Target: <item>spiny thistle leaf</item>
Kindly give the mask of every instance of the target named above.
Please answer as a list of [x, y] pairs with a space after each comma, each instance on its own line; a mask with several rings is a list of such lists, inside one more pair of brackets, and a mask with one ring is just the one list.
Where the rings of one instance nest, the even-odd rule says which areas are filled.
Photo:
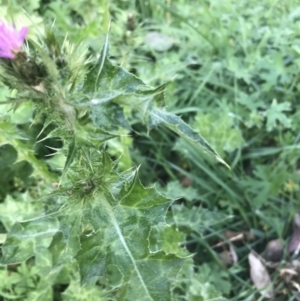
[[34, 167], [34, 171], [37, 175], [41, 176], [48, 181], [55, 182], [57, 181], [57, 175], [50, 172], [45, 162], [38, 160], [34, 154], [34, 152], [29, 145], [24, 143], [23, 141], [26, 140], [18, 131], [16, 126], [8, 122], [0, 120], [0, 145], [7, 144], [11, 144], [18, 152], [18, 162], [23, 160], [28, 162]]
[[129, 301], [133, 300], [146, 301], [167, 301], [171, 300], [170, 292], [171, 282], [179, 270], [184, 260], [178, 256], [181, 252], [178, 247], [182, 236], [177, 236], [172, 240], [168, 239], [168, 244], [156, 244], [155, 248], [149, 246], [155, 242], [154, 230], [158, 224], [166, 230], [165, 215], [171, 201], [158, 193], [154, 187], [147, 188], [143, 187], [138, 178], [137, 171], [132, 171], [122, 175], [117, 174], [115, 164], [103, 150], [102, 158], [95, 159], [101, 152], [91, 150], [78, 153], [84, 160], [75, 160], [68, 173], [72, 175], [73, 181], [71, 187], [68, 183], [55, 194], [58, 203], [64, 202], [61, 208], [53, 212], [49, 216], [17, 224], [13, 228], [3, 248], [3, 254], [2, 263], [6, 264], [23, 261], [33, 256], [37, 256], [37, 252], [41, 251], [52, 254], [50, 262], [54, 270], [63, 264], [69, 263], [74, 257], [78, 263], [82, 283], [93, 283], [101, 277], [107, 278], [110, 287], [114, 289], [118, 300]]
[[1, 263], [6, 264], [15, 263], [19, 263], [28, 259], [36, 254], [45, 248], [49, 247], [51, 243], [53, 235], [58, 231], [58, 227], [59, 225], [57, 219], [53, 217], [42, 217], [40, 218], [31, 220], [20, 223], [16, 223], [11, 230], [8, 235], [5, 243], [5, 247], [3, 247], [3, 255]]
[[68, 169], [72, 163], [75, 157], [77, 149], [76, 147], [76, 143], [75, 136], [72, 141], [70, 143], [68, 148], [68, 152], [64, 168], [63, 170], [61, 179], [63, 179], [63, 177]]
[[59, 76], [59, 72], [55, 63], [49, 56], [47, 52], [35, 42], [31, 40], [30, 42], [34, 45], [35, 48], [38, 52], [41, 57], [43, 62], [47, 68], [48, 73], [51, 78], [51, 79], [55, 81]]
[[149, 112], [149, 128], [153, 128], [155, 126], [162, 124], [166, 126], [173, 131], [185, 139], [192, 141], [198, 144], [206, 151], [215, 157], [218, 161], [222, 163], [229, 168], [231, 168], [227, 164], [209, 144], [198, 132], [194, 130], [179, 117], [173, 114], [169, 113], [164, 110], [160, 109], [151, 109]]
[[[83, 90], [90, 95], [91, 100], [89, 104], [90, 108], [99, 104], [105, 104], [108, 106], [113, 102], [123, 106], [128, 106], [132, 109], [140, 111], [145, 114], [149, 105], [153, 102], [154, 98], [158, 102], [162, 101], [163, 97], [163, 93], [165, 85], [163, 85], [157, 88], [153, 88], [147, 85], [137, 77], [123, 69], [122, 67], [113, 65], [108, 56], [108, 40], [107, 38], [105, 44], [101, 52], [101, 55], [99, 59], [87, 75]], [[98, 99], [102, 101], [94, 101]]]
[[[175, 227], [168, 227], [164, 220], [171, 201], [157, 192], [154, 187], [144, 188], [138, 179], [137, 171], [128, 171], [121, 174], [117, 172], [117, 163], [112, 161], [103, 148], [99, 148], [103, 142], [119, 135], [118, 129], [120, 126], [131, 129], [127, 114], [134, 111], [139, 113], [149, 128], [162, 124], [183, 137], [197, 143], [223, 163], [226, 164], [201, 136], [176, 116], [157, 108], [163, 104], [165, 84], [155, 89], [146, 85], [138, 78], [121, 67], [113, 65], [108, 57], [108, 38], [107, 36], [100, 57], [92, 67], [89, 60], [82, 64], [82, 68], [69, 68], [65, 59], [62, 69], [51, 57], [51, 51], [45, 50], [35, 43], [32, 44], [40, 56], [47, 71], [39, 89], [27, 85], [27, 90], [35, 92], [37, 98], [36, 105], [38, 114], [47, 114], [56, 126], [44, 139], [52, 137], [60, 137], [63, 142], [63, 150], [69, 149], [60, 187], [49, 196], [47, 216], [15, 224], [9, 234], [3, 248], [2, 264], [18, 263], [34, 256], [36, 261], [43, 266], [43, 276], [53, 275], [65, 265], [76, 262], [81, 276], [81, 283], [92, 283], [104, 281], [104, 288], [110, 291], [118, 301], [171, 301], [171, 285], [184, 260], [180, 244], [183, 238]], [[76, 54], [66, 43], [65, 50]], [[16, 149], [20, 152], [21, 146], [17, 145]], [[83, 61], [84, 55], [77, 58]], [[116, 131], [109, 133], [107, 129]], [[29, 162], [35, 162], [33, 157]]]
[[[90, 114], [94, 124], [100, 127], [106, 127], [112, 124], [130, 128], [124, 117], [123, 112], [120, 106], [129, 106], [131, 110], [141, 112], [144, 119], [148, 116], [148, 127], [150, 129], [158, 125], [164, 125], [182, 137], [189, 140], [193, 141], [198, 144], [207, 152], [212, 155], [220, 162], [228, 167], [227, 163], [223, 160], [202, 136], [188, 125], [179, 117], [156, 107], [163, 105], [164, 92], [165, 84], [157, 88], [153, 88], [147, 85], [134, 75], [124, 70], [122, 67], [113, 65], [108, 56], [108, 38], [106, 38], [105, 44], [102, 50], [101, 55], [97, 63], [87, 79], [84, 90], [91, 90], [90, 82], [95, 83], [95, 90], [91, 95], [92, 99], [89, 104]], [[111, 121], [112, 110], [116, 116], [114, 116], [115, 124]]]

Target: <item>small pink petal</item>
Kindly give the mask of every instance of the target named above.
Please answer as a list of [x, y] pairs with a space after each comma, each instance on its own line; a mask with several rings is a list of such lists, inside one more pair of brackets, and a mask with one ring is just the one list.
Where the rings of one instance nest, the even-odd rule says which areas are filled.
[[22, 27], [19, 34], [20, 34], [20, 39], [22, 42], [23, 43], [28, 32], [28, 27]]
[[28, 32], [28, 27], [24, 27], [24, 26], [19, 30], [18, 30], [14, 27], [6, 23], [2, 20], [0, 20], [0, 58], [5, 58], [14, 59], [15, 55], [15, 53], [19, 52], [23, 43]]

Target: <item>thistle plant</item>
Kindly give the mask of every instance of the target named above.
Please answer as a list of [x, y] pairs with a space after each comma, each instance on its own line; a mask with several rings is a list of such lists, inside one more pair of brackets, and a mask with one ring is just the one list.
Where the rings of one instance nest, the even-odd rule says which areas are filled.
[[[154, 187], [144, 187], [139, 181], [137, 168], [123, 171], [118, 168], [118, 160], [114, 160], [108, 155], [106, 141], [119, 138], [121, 127], [131, 131], [132, 117], [141, 119], [150, 131], [154, 127], [165, 126], [186, 139], [194, 142], [216, 157], [220, 162], [224, 162], [203, 138], [179, 117], [167, 112], [163, 107], [163, 102], [165, 85], [155, 88], [148, 86], [135, 76], [109, 60], [109, 48], [107, 35], [99, 57], [90, 53], [81, 46], [71, 45], [67, 40], [61, 41], [55, 37], [53, 31], [46, 32], [45, 36], [39, 38], [39, 43], [28, 40], [25, 47], [21, 49], [28, 30], [25, 26], [18, 30], [2, 21], [0, 22], [0, 80], [12, 89], [18, 89], [17, 97], [5, 100], [17, 109], [19, 102], [32, 101], [35, 105], [35, 119], [45, 115], [44, 126], [38, 138], [49, 125], [55, 126], [44, 139], [56, 138], [62, 141], [63, 147], [55, 151], [65, 155], [66, 161], [60, 176], [59, 183], [54, 190], [40, 199], [47, 209], [41, 216], [15, 224], [10, 231], [2, 248], [2, 265], [16, 264], [34, 258], [40, 277], [52, 282], [66, 271], [75, 270], [79, 272], [82, 284], [101, 284], [103, 291], [117, 300], [162, 301], [172, 300], [171, 285], [184, 260], [184, 253], [179, 246], [183, 238], [176, 229], [167, 225], [165, 221], [165, 215], [172, 201], [158, 193]], [[49, 183], [53, 183], [53, 174], [45, 169], [45, 165], [36, 164], [36, 157], [26, 157], [34, 167], [36, 173]], [[47, 288], [43, 291], [45, 295], [49, 293], [48, 286], [44, 283]], [[45, 296], [41, 293], [39, 301]], [[70, 271], [67, 277], [72, 277]]]

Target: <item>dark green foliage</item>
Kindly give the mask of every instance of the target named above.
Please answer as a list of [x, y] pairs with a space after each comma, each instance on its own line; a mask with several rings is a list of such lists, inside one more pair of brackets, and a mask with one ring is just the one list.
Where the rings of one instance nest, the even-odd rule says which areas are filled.
[[[154, 187], [144, 187], [139, 180], [137, 167], [125, 171], [119, 169], [118, 160], [113, 161], [108, 154], [104, 143], [113, 138], [119, 138], [124, 130], [129, 131], [136, 118], [144, 122], [149, 129], [159, 125], [165, 125], [174, 132], [200, 146], [221, 161], [220, 157], [201, 136], [178, 117], [162, 109], [165, 84], [155, 89], [143, 83], [140, 79], [109, 60], [107, 35], [99, 58], [92, 57], [88, 58], [86, 48], [72, 46], [66, 39], [61, 46], [53, 34], [48, 30], [45, 40], [39, 35], [40, 43], [30, 40], [30, 46], [27, 52], [22, 53], [22, 58], [18, 55], [12, 60], [13, 68], [2, 60], [0, 65], [3, 81], [10, 89], [21, 88], [11, 97], [7, 98], [6, 104], [17, 105], [20, 100], [34, 102], [34, 117], [32, 121], [43, 120], [44, 124], [39, 134], [39, 142], [61, 140], [60, 148], [48, 147], [56, 152], [49, 166], [62, 165], [60, 161], [55, 163], [55, 158], [64, 157], [59, 183], [52, 183], [52, 192], [48, 193], [49, 188], [38, 192], [44, 201], [44, 214], [24, 221], [18, 220], [14, 225], [6, 224], [9, 228], [2, 250], [1, 265], [17, 264], [34, 259], [39, 274], [49, 279], [48, 283], [39, 282], [43, 289], [37, 287], [37, 296], [41, 296], [51, 291], [53, 285], [72, 281], [71, 277], [63, 277], [63, 271], [70, 268], [80, 279], [81, 285], [94, 284], [104, 281], [103, 292], [118, 300], [171, 301], [171, 285], [184, 261], [183, 257], [187, 256], [180, 246], [185, 237], [174, 227], [167, 226], [165, 216], [171, 204], [171, 200], [158, 193]], [[30, 149], [31, 144], [23, 144], [22, 137], [18, 136], [18, 125], [7, 123], [7, 127], [12, 126], [16, 136], [3, 135], [12, 145], [16, 145], [19, 152]], [[44, 181], [49, 181], [52, 171], [40, 169], [46, 165], [38, 165], [39, 159], [33, 154], [27, 158]], [[14, 166], [20, 178], [26, 177], [25, 166], [20, 163]], [[8, 161], [14, 162], [18, 154], [16, 150]], [[37, 73], [36, 66], [41, 66], [45, 73]], [[64, 64], [58, 63], [57, 56], [64, 58]], [[3, 160], [8, 156], [3, 149]], [[31, 74], [31, 81], [27, 79], [27, 74]], [[26, 64], [31, 61], [35, 64]]]
[[32, 166], [26, 161], [22, 161], [16, 162], [17, 158], [17, 152], [14, 147], [8, 144], [5, 144], [0, 147], [0, 171], [1, 175], [0, 184], [0, 200], [4, 200], [4, 199], [8, 193], [12, 193], [17, 190], [17, 191], [21, 191], [26, 189], [29, 184], [29, 177], [33, 171]]
[[[23, 2], [34, 23], [40, 15], [47, 27], [45, 39], [31, 31], [42, 40], [29, 43], [31, 57], [43, 68], [32, 73], [44, 77], [42, 92], [32, 88], [31, 81], [25, 80], [26, 89], [15, 78], [11, 64], [4, 83], [19, 92], [0, 87], [1, 100], [13, 101], [16, 112], [1, 110], [0, 147], [13, 149], [3, 153], [3, 173], [9, 176], [1, 178], [3, 194], [0, 217], [3, 227], [4, 242], [7, 231], [11, 230], [3, 250], [7, 262], [29, 260], [12, 271], [1, 270], [4, 280], [8, 271], [14, 278], [1, 286], [0, 291], [23, 300], [77, 300], [136, 300], [189, 300], [259, 300], [258, 295], [250, 282], [247, 255], [251, 247], [260, 254], [271, 239], [278, 238], [287, 243], [291, 234], [293, 214], [299, 211], [299, 77], [299, 16], [298, 1], [187, 1], [183, 0], [117, 1], [68, 1]], [[220, 254], [230, 246], [224, 234], [226, 230], [247, 233], [242, 241], [232, 243], [239, 259], [236, 265], [226, 269], [220, 262]], [[277, 296], [283, 300], [293, 300], [291, 287], [285, 284], [278, 270], [271, 270]], [[32, 292], [23, 289], [22, 269], [30, 275], [28, 279]], [[9, 11], [16, 15], [21, 10], [17, 2], [9, 2]], [[227, 162], [231, 170], [201, 151], [199, 145], [222, 162]], [[158, 45], [155, 32], [170, 42], [169, 46]], [[31, 227], [38, 229], [42, 235], [22, 236]], [[22, 220], [39, 216], [45, 211], [47, 215], [43, 223], [38, 219], [22, 222]], [[157, 194], [153, 186], [157, 182], [156, 188], [168, 198], [178, 200], [170, 206], [170, 200]], [[152, 188], [145, 188], [139, 182], [135, 166], [139, 166], [139, 178]], [[34, 146], [36, 136], [41, 130], [40, 143]], [[188, 254], [193, 256], [182, 265], [182, 258]], [[34, 105], [30, 110], [27, 100], [32, 100]], [[110, 26], [110, 51], [107, 33]], [[25, 69], [21, 65], [18, 80]], [[6, 11], [8, 1], [4, 1], [2, 5]], [[53, 17], [57, 21], [51, 29]], [[67, 32], [71, 45], [65, 38]], [[55, 155], [45, 160], [46, 155]]]

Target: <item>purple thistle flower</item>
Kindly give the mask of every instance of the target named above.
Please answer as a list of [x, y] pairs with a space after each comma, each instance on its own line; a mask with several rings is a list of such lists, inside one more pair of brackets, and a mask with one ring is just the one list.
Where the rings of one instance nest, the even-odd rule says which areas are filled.
[[19, 30], [18, 30], [14, 27], [10, 25], [5, 23], [4, 21], [0, 20], [0, 58], [14, 59], [16, 54], [16, 53], [20, 52], [20, 49], [24, 41], [28, 31], [28, 27], [23, 27]]

